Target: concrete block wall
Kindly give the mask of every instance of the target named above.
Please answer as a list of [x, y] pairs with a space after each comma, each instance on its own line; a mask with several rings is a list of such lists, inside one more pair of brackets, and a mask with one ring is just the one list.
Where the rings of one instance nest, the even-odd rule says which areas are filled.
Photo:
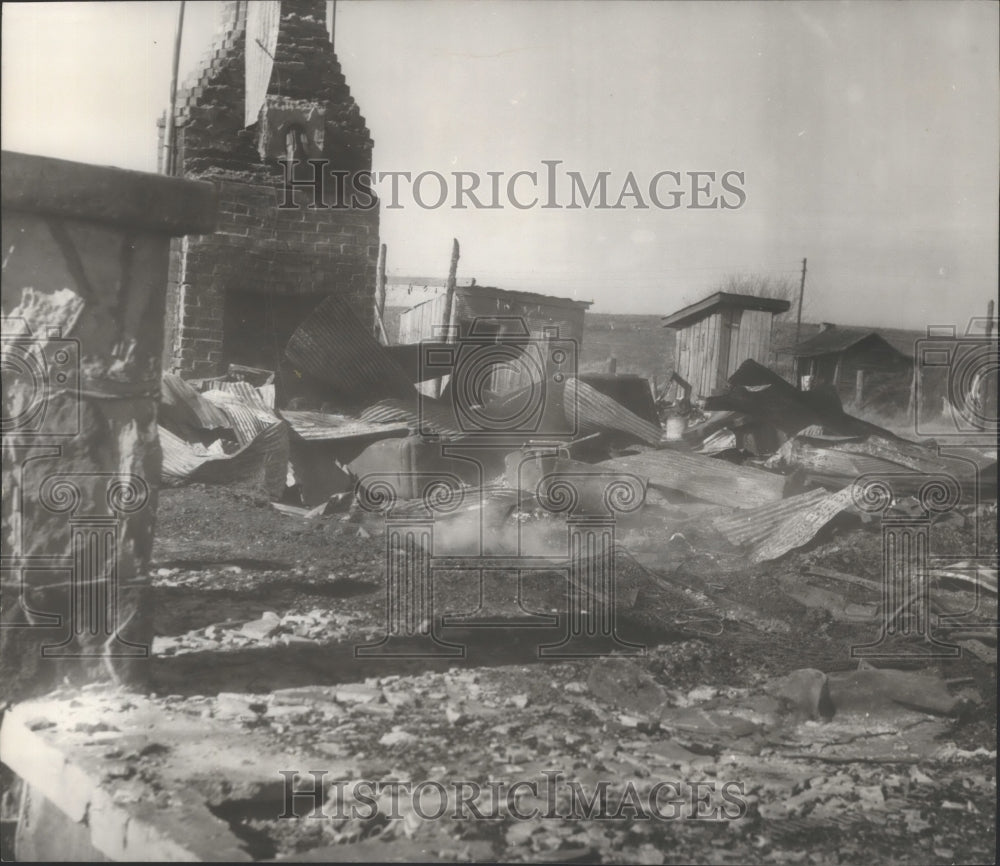
[[[311, 149], [303, 157], [328, 160], [328, 170], [363, 171], [371, 168], [372, 139], [341, 72], [326, 29], [326, 4], [321, 0], [282, 0], [278, 42], [265, 111], [258, 123], [243, 128], [246, 3], [237, 1], [224, 4], [215, 44], [178, 99], [175, 170], [184, 177], [211, 180], [219, 190], [219, 220], [216, 234], [188, 237], [172, 246], [164, 367], [191, 376], [217, 376], [233, 360], [273, 368], [275, 355], [290, 335], [294, 315], [304, 316], [328, 293], [347, 295], [362, 321], [371, 327], [379, 235], [378, 204], [368, 209], [315, 207], [311, 188], [295, 189], [296, 208], [283, 210], [285, 168], [277, 160], [285, 155], [283, 144], [286, 115], [318, 117], [311, 131]], [[253, 357], [248, 335], [267, 334], [259, 357]], [[325, 204], [333, 204], [336, 197], [333, 180], [327, 175]], [[276, 304], [287, 312], [276, 318], [266, 311]], [[302, 165], [298, 177], [312, 177], [311, 166]]]

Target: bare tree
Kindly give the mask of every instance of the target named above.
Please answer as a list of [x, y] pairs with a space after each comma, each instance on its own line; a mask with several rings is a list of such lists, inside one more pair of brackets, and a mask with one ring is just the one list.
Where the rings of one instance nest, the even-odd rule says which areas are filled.
[[734, 294], [747, 295], [788, 300], [791, 306], [788, 312], [781, 314], [777, 318], [796, 318], [799, 289], [799, 279], [789, 275], [776, 276], [754, 273], [732, 273], [723, 278], [715, 285], [714, 290]]

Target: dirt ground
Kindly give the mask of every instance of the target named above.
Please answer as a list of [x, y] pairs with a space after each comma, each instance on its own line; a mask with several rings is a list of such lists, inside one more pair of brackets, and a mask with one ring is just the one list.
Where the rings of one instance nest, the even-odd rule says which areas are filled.
[[[967, 700], [960, 714], [888, 713], [877, 732], [845, 716], [826, 723], [783, 716], [787, 706], [760, 705], [772, 679], [804, 666], [847, 677], [857, 666], [849, 647], [872, 639], [871, 627], [839, 622], [788, 597], [783, 582], [816, 566], [876, 578], [881, 556], [881, 535], [851, 519], [835, 520], [810, 546], [774, 563], [748, 568], [724, 542], [708, 540], [704, 518], [683, 520], [683, 509], [664, 507], [658, 522], [619, 526], [617, 625], [620, 638], [645, 650], [615, 659], [540, 660], [538, 645], [557, 643], [562, 630], [537, 623], [537, 617], [565, 610], [567, 581], [557, 573], [479, 576], [453, 572], [434, 578], [435, 615], [474, 613], [502, 627], [482, 628], [469, 623], [436, 628], [443, 641], [466, 646], [465, 658], [358, 659], [354, 647], [377, 642], [386, 630], [385, 537], [376, 520], [346, 513], [311, 520], [281, 513], [252, 493], [197, 486], [161, 492], [153, 573], [155, 620], [153, 688], [172, 702], [216, 700], [216, 715], [238, 694], [262, 695], [258, 712], [233, 723], [265, 729], [279, 743], [314, 746], [318, 764], [336, 770], [348, 762], [361, 779], [530, 779], [550, 768], [591, 783], [609, 779], [612, 793], [630, 780], [713, 780], [739, 783], [747, 806], [737, 821], [645, 820], [630, 812], [603, 819], [537, 818], [533, 821], [408, 821], [278, 819], [276, 803], [229, 805], [222, 813], [258, 859], [410, 859], [636, 863], [727, 863], [992, 862], [995, 852], [996, 667], [964, 653], [960, 659], [909, 664], [913, 671], [945, 678]], [[282, 689], [338, 705], [336, 716], [272, 712]], [[940, 552], [969, 550], [972, 540], [967, 527], [936, 532]], [[865, 589], [831, 582], [826, 585], [859, 604], [871, 599]], [[682, 721], [690, 711], [728, 720], [718, 729]], [[342, 692], [353, 687], [370, 691], [362, 702]]]

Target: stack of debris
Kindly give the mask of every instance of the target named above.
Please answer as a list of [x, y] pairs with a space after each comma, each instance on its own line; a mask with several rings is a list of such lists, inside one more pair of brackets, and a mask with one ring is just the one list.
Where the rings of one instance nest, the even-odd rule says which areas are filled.
[[[553, 509], [537, 507], [555, 496], [557, 478], [573, 477], [578, 489], [573, 508], [593, 515], [607, 508], [608, 479], [631, 479], [633, 500], [623, 513], [624, 537], [638, 539], [641, 554], [687, 546], [688, 553], [755, 566], [818, 543], [831, 526], [876, 527], [881, 516], [926, 514], [927, 520], [961, 525], [982, 518], [996, 502], [996, 453], [916, 443], [845, 412], [833, 391], [801, 391], [761, 364], [748, 359], [730, 379], [728, 389], [695, 405], [686, 391], [682, 408], [661, 425], [648, 383], [635, 377], [581, 376], [542, 364], [531, 381], [492, 391], [481, 344], [463, 360], [462, 347], [446, 343], [395, 352], [374, 340], [344, 301], [331, 296], [294, 333], [285, 352], [290, 367], [279, 374], [297, 385], [294, 399], [277, 399], [274, 373], [233, 367], [224, 379], [190, 382], [164, 377], [161, 422], [165, 483], [253, 483], [283, 510], [312, 517], [346, 509], [354, 495], [376, 477], [394, 488], [396, 499], [417, 501], [426, 491], [421, 476], [441, 477], [472, 500], [476, 491], [509, 491], [515, 497], [486, 496], [500, 548], [504, 526], [550, 517]], [[805, 581], [787, 592], [805, 606], [817, 605], [853, 622], [890, 614], [875, 599], [854, 606]], [[951, 588], [950, 611], [968, 602], [981, 620], [995, 614], [995, 573], [976, 566], [973, 586]], [[427, 378], [420, 352], [452, 353], [451, 373], [427, 396], [415, 386]], [[880, 582], [860, 577], [853, 584], [874, 589]]]
[[[503, 428], [503, 446], [481, 452], [483, 463], [502, 473], [505, 453], [521, 444], [529, 444], [538, 432], [570, 451], [608, 457], [610, 448], [639, 443], [658, 447], [664, 435], [655, 418], [648, 383], [632, 375], [621, 382], [557, 376], [539, 393], [538, 382], [501, 392], [483, 391], [481, 400], [468, 400], [446, 388], [441, 397], [426, 397], [413, 386], [422, 379], [418, 351], [394, 352], [371, 337], [346, 302], [332, 295], [294, 332], [285, 352], [290, 367], [282, 372], [295, 386], [286, 390], [286, 408], [277, 408], [275, 374], [233, 365], [222, 379], [184, 381], [173, 375], [164, 376], [160, 421], [165, 483], [251, 484], [286, 506], [311, 509], [354, 490], [358, 478], [375, 473], [402, 475], [457, 466], [454, 460], [440, 460], [441, 442], [459, 444]], [[527, 410], [522, 437], [503, 424]], [[456, 475], [460, 483], [483, 484], [464, 467]], [[623, 389], [631, 409], [607, 395]], [[406, 442], [381, 442], [409, 434]]]

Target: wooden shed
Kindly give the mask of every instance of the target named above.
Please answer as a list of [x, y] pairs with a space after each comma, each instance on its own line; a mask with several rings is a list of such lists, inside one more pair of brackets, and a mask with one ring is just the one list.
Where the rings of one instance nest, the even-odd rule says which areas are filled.
[[786, 312], [791, 307], [788, 300], [718, 292], [663, 318], [663, 326], [677, 330], [675, 349], [675, 372], [691, 385], [694, 394], [708, 396], [725, 387], [727, 380], [745, 360], [752, 359], [764, 365], [770, 364], [772, 320], [775, 314]]
[[[859, 404], [864, 402], [867, 381], [877, 379], [883, 384], [897, 378], [901, 393], [905, 395], [913, 369], [912, 336], [908, 346], [905, 337], [900, 341], [906, 352], [878, 332], [868, 329], [836, 326], [829, 323], [822, 323], [820, 332], [792, 347], [789, 352], [794, 358], [796, 383], [801, 389], [806, 384], [824, 383], [833, 385], [842, 400], [851, 400]], [[804, 377], [813, 377], [809, 383]]]
[[447, 319], [444, 311], [448, 301], [444, 292], [405, 311], [400, 318], [398, 343], [415, 343], [439, 338], [441, 325], [448, 322], [457, 328], [459, 337], [467, 337], [472, 324], [477, 319], [497, 319], [498, 333], [506, 333], [513, 325], [510, 320], [519, 318], [523, 320], [532, 336], [541, 337], [545, 328], [558, 328], [559, 339], [572, 339], [582, 343], [585, 311], [591, 306], [592, 302], [476, 285], [456, 287], [454, 296], [455, 306]]
[[[411, 344], [442, 339], [443, 327], [447, 322], [450, 341], [469, 338], [473, 323], [477, 322], [476, 338], [491, 333], [499, 337], [518, 334], [525, 329], [533, 340], [540, 340], [555, 333], [559, 340], [573, 340], [576, 344], [578, 358], [583, 339], [585, 313], [592, 302], [478, 285], [456, 286], [450, 312], [447, 293], [442, 293], [403, 312], [399, 321], [398, 344]], [[519, 384], [522, 375], [498, 370], [494, 384], [496, 391]]]

